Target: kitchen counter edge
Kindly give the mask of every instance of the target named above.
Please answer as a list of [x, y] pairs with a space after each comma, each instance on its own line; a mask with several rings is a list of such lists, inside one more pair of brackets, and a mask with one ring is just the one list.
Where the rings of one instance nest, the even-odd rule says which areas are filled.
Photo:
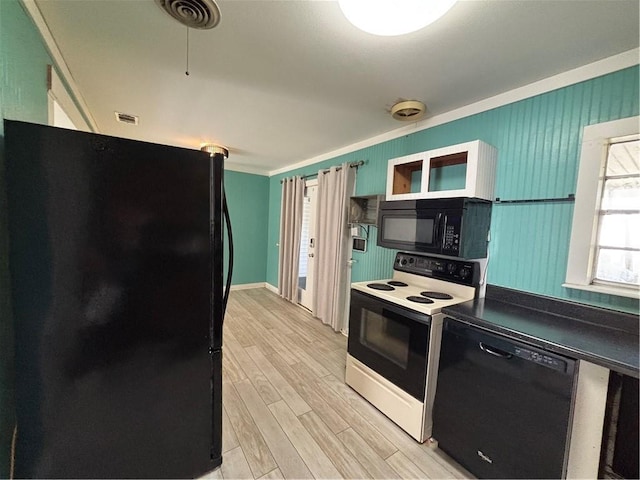
[[[443, 313], [470, 325], [545, 349], [572, 358], [585, 360], [617, 372], [637, 378], [640, 377], [638, 317], [634, 315], [537, 295], [496, 286], [488, 285], [486, 297], [443, 308]], [[605, 315], [607, 324], [602, 323]]]

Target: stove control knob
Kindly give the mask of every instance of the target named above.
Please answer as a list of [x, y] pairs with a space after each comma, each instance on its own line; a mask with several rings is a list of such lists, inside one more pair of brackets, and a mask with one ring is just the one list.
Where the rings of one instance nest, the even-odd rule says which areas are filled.
[[459, 274], [462, 279], [466, 279], [470, 275], [470, 271], [468, 268], [464, 267], [460, 269]]
[[456, 270], [456, 265], [452, 263], [448, 263], [450, 264], [447, 264], [447, 272], [450, 274], [454, 274]]
[[415, 259], [412, 257], [409, 258], [409, 263], [412, 264], [415, 262]]
[[405, 258], [404, 257], [401, 261], [401, 265], [405, 266], [407, 263], [407, 259]]

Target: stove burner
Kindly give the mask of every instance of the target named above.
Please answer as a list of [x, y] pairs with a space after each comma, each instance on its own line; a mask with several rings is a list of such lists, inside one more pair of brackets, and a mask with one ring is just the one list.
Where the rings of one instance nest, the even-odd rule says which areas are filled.
[[433, 300], [428, 299], [428, 298], [417, 296], [409, 296], [405, 298], [410, 301], [423, 304], [427, 304], [434, 303]]
[[367, 287], [378, 290], [390, 291], [395, 289], [393, 286], [385, 284], [377, 283], [369, 283], [371, 284], [367, 284]]
[[387, 284], [397, 287], [407, 287], [408, 285], [409, 284], [399, 281], [391, 280], [393, 281], [388, 281]]
[[420, 293], [422, 296], [431, 298], [436, 299], [444, 300], [448, 300], [454, 298], [450, 295], [445, 293], [429, 291], [425, 291]]

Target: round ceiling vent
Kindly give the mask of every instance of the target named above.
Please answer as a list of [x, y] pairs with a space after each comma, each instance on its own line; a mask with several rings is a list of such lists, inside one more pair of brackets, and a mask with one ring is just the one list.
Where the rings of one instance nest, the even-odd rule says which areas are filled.
[[426, 107], [425, 104], [419, 101], [401, 101], [395, 104], [391, 109], [391, 114], [394, 119], [402, 121], [416, 121], [423, 117], [426, 111]]
[[211, 29], [218, 25], [220, 18], [220, 10], [214, 0], [155, 0], [159, 6], [176, 20], [190, 28], [201, 29]]

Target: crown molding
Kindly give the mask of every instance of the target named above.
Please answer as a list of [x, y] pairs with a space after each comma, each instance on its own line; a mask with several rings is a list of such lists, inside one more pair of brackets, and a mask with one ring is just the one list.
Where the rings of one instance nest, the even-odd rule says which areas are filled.
[[396, 129], [291, 165], [267, 172], [270, 177], [324, 161], [390, 140], [499, 107], [558, 89], [639, 64], [640, 60], [640, 49], [636, 48], [562, 73], [529, 84], [482, 100], [466, 106], [425, 119], [407, 126]]
[[63, 80], [71, 91], [71, 95], [74, 99], [76, 104], [82, 115], [86, 120], [93, 132], [99, 133], [99, 129], [95, 120], [92, 116], [88, 107], [65, 61], [63, 56], [54, 39], [43, 16], [34, 0], [20, 0], [23, 7], [34, 23], [39, 32], [52, 59]]

